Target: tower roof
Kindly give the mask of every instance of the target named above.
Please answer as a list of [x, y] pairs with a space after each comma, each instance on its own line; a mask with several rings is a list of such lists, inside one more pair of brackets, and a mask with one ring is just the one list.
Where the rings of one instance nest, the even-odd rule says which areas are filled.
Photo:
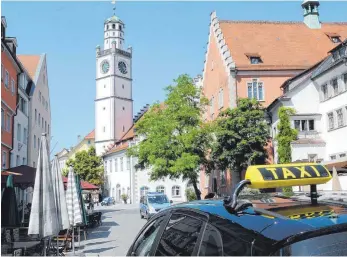
[[106, 23], [116, 22], [124, 24], [117, 16], [113, 15], [113, 16], [105, 20], [105, 24]]

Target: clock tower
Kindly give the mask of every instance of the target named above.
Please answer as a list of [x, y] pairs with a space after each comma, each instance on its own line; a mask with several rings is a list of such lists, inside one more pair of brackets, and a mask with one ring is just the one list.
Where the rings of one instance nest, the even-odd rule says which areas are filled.
[[99, 46], [96, 47], [96, 88], [95, 111], [95, 140], [96, 154], [100, 156], [107, 151], [108, 147], [117, 141], [129, 130], [132, 125], [133, 121], [132, 117], [133, 113], [132, 86], [132, 48], [128, 46], [127, 50], [123, 50], [124, 40], [124, 31], [125, 27], [123, 22], [114, 15], [104, 22], [104, 45], [103, 49]]

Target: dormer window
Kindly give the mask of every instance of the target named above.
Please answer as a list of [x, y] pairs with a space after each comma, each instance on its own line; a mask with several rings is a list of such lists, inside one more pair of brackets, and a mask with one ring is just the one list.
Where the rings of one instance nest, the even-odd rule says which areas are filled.
[[246, 55], [249, 59], [251, 64], [258, 64], [262, 63], [262, 60], [260, 55], [256, 53], [246, 53]]
[[340, 35], [336, 33], [326, 33], [326, 34], [329, 38], [331, 41], [332, 42], [336, 44], [341, 42]]

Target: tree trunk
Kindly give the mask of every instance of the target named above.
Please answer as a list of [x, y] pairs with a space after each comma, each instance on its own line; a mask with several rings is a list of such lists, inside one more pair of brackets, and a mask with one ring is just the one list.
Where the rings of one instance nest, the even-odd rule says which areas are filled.
[[201, 200], [201, 193], [197, 186], [197, 184], [196, 180], [193, 180], [192, 183], [194, 189], [197, 199], [197, 200]]

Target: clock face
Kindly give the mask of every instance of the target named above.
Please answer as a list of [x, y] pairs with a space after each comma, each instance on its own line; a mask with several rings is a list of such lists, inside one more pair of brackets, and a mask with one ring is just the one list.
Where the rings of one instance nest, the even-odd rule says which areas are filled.
[[121, 73], [123, 74], [127, 74], [127, 66], [125, 62], [121, 61], [118, 63], [118, 68]]
[[108, 61], [103, 61], [101, 65], [101, 69], [103, 73], [107, 73], [109, 70], [110, 66]]

